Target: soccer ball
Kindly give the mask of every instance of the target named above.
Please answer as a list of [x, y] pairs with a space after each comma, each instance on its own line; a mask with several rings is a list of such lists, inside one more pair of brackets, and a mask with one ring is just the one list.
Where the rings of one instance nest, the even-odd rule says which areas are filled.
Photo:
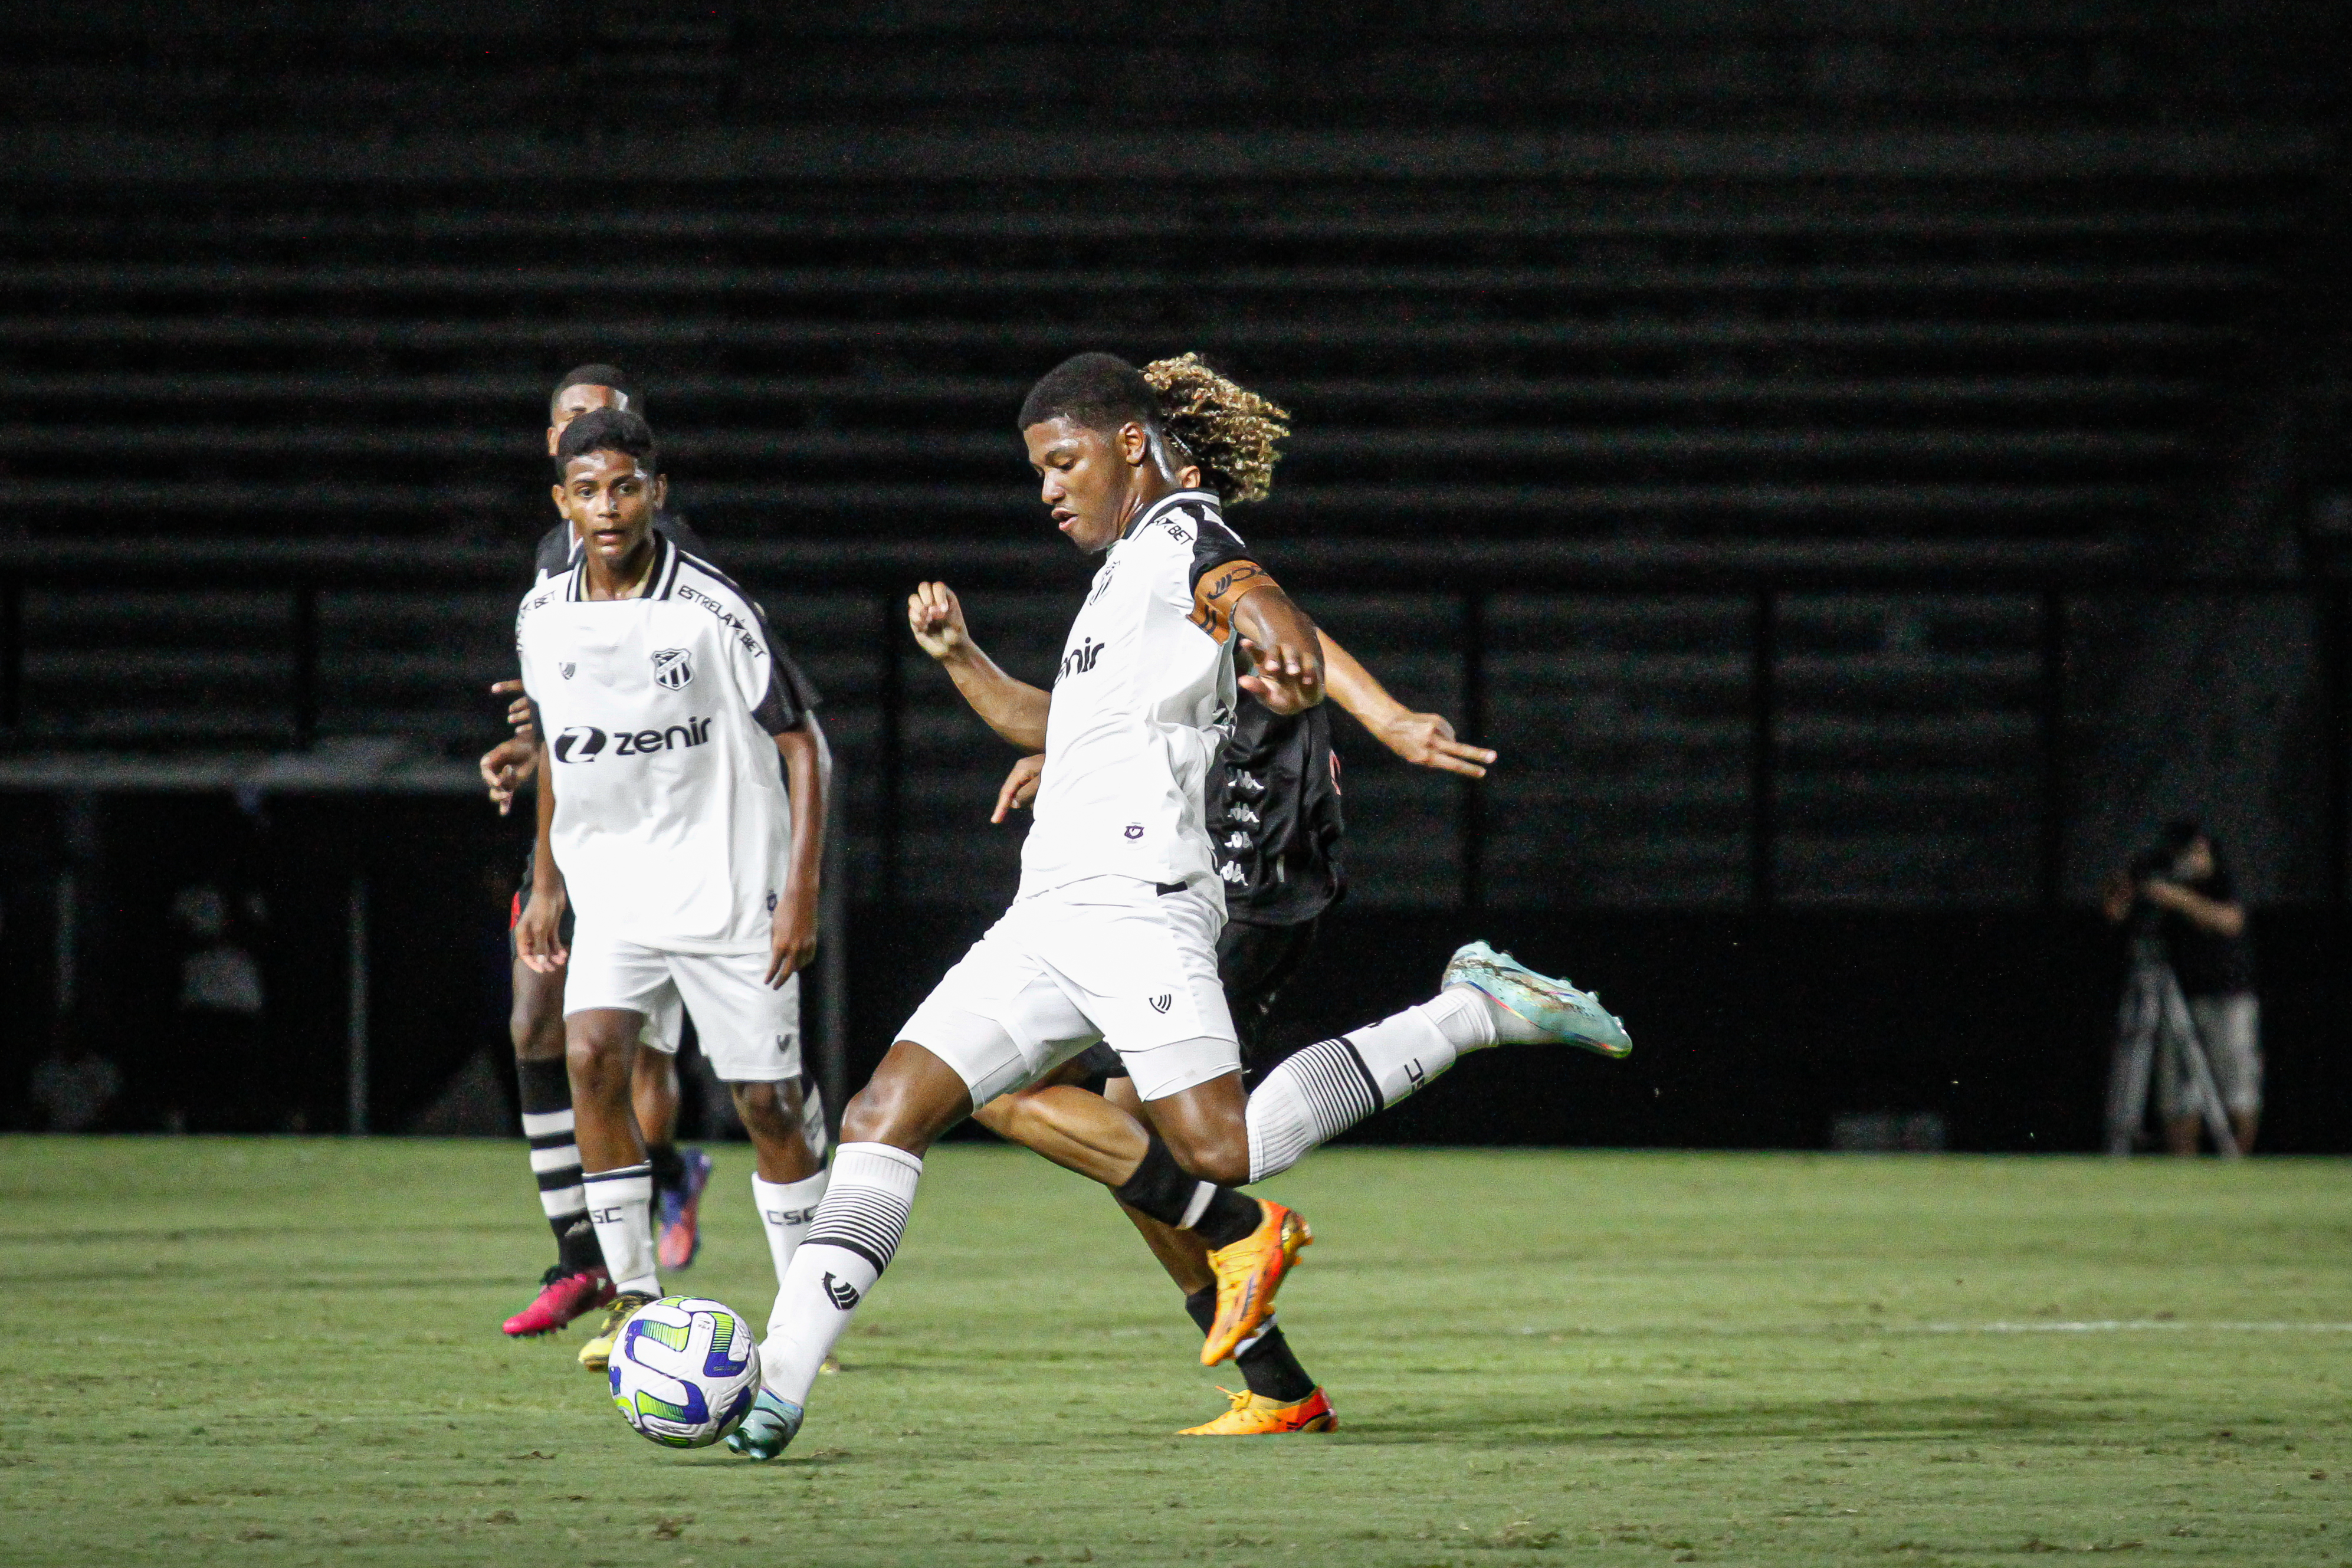
[[648, 1303], [629, 1319], [607, 1362], [609, 1386], [615, 1405], [631, 1427], [650, 1440], [672, 1447], [700, 1447], [715, 1443], [738, 1425], [753, 1403], [761, 1382], [758, 1346], [744, 1319], [725, 1304], [704, 1298], [671, 1296]]

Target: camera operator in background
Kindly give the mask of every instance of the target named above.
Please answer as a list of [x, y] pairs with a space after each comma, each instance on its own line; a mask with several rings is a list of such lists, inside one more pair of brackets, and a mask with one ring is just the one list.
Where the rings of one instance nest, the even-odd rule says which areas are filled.
[[[2205, 1109], [2191, 1049], [2200, 1042], [2239, 1152], [2252, 1152], [2260, 1113], [2262, 1073], [2252, 951], [2243, 910], [2214, 839], [2194, 819], [2169, 823], [2157, 848], [2137, 858], [2109, 883], [2102, 905], [2107, 920], [2130, 930], [2135, 973], [2150, 962], [2169, 965], [2199, 1039], [2184, 1039], [2177, 1029], [2158, 1028], [2155, 1066], [2158, 1111], [2170, 1153], [2195, 1155]], [[2126, 1108], [2131, 1130], [2136, 1131], [2148, 1064], [2144, 1053], [2135, 1053], [2126, 1029], [2118, 1037], [2110, 1116], [2111, 1148], [2122, 1124], [2116, 1108]]]

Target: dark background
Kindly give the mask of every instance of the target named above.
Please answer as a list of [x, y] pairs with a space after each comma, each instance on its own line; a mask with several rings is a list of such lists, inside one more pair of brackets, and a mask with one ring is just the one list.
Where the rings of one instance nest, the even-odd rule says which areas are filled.
[[[1423, 997], [1454, 942], [1482, 935], [1601, 990], [1637, 1038], [1629, 1062], [1496, 1052], [1362, 1131], [1372, 1139], [1821, 1147], [1842, 1113], [1937, 1112], [1958, 1149], [2092, 1148], [2120, 948], [2088, 908], [2100, 879], [2182, 811], [2217, 825], [2258, 912], [2272, 1150], [2343, 1150], [2352, 637], [2344, 8], [2317, 3], [1384, 5], [1332, 15], [1273, 0], [1037, 16], [1007, 5], [98, 4], [6, 8], [14, 58], [0, 121], [0, 1125], [33, 1125], [26, 1073], [56, 1037], [77, 1034], [123, 1064], [130, 1086], [110, 1125], [152, 1127], [181, 948], [164, 912], [191, 882], [265, 895], [269, 1057], [250, 1086], [257, 1125], [341, 1125], [348, 895], [369, 886], [375, 1126], [410, 1126], [471, 1061], [503, 1062], [503, 912], [523, 839], [470, 793], [543, 496], [542, 399], [566, 365], [616, 359], [646, 381], [682, 508], [755, 592], [824, 690], [844, 787], [851, 1079], [1011, 889], [1013, 834], [983, 825], [1004, 756], [895, 629], [904, 587], [936, 572], [971, 591], [980, 634], [1015, 670], [1049, 668], [1082, 567], [1040, 534], [1009, 420], [1028, 381], [1068, 352], [1205, 353], [1297, 416], [1274, 500], [1234, 521], [1399, 695], [1504, 748], [1507, 764], [1473, 792], [1394, 763], [1342, 719], [1356, 884], [1283, 1021], [1297, 1040]], [[78, 1005], [57, 1005], [58, 889], [70, 879]]]

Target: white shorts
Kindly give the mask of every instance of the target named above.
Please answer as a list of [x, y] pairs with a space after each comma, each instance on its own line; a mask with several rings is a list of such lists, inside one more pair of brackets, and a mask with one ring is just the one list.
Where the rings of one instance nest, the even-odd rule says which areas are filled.
[[1213, 901], [1191, 889], [1166, 893], [1136, 879], [1106, 875], [1016, 901], [938, 984], [898, 1034], [939, 1056], [964, 1079], [975, 1107], [1026, 1085], [1097, 1042], [1107, 1040], [1119, 1054], [1143, 1100], [1158, 1100], [1239, 1069], [1239, 1047], [1217, 969], [1215, 944], [1223, 920]]
[[[2258, 1112], [2262, 1102], [2263, 1065], [2259, 1047], [2259, 1012], [2257, 997], [2251, 992], [2191, 996], [2186, 999], [2226, 1112]], [[2166, 1120], [2203, 1113], [2203, 1100], [2190, 1063], [2180, 1044], [2168, 1036], [2164, 1040], [2158, 1079], [2158, 1113]]]
[[638, 1013], [647, 1020], [640, 1042], [674, 1054], [678, 1043], [674, 1022], [664, 1039], [659, 1026], [665, 1018], [675, 1019], [681, 1002], [696, 1023], [702, 1050], [719, 1080], [734, 1084], [797, 1080], [801, 1068], [798, 975], [791, 976], [782, 988], [770, 988], [763, 980], [771, 957], [767, 952], [718, 954], [669, 952], [602, 938], [584, 923], [573, 934], [565, 988], [565, 1015], [608, 1008]]

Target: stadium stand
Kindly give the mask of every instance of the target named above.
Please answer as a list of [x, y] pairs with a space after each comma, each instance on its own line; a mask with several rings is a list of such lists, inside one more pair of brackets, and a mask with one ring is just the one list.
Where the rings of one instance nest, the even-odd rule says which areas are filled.
[[[73, 749], [327, 746], [459, 789], [454, 759], [484, 739], [519, 552], [540, 523], [539, 407], [550, 373], [583, 357], [620, 358], [647, 380], [685, 510], [761, 593], [827, 689], [853, 783], [859, 885], [892, 896], [990, 899], [1010, 847], [968, 833], [997, 764], [898, 643], [892, 595], [929, 566], [1052, 606], [1075, 575], [1022, 545], [1026, 478], [1006, 422], [1028, 378], [1072, 348], [1205, 352], [1292, 408], [1299, 430], [1272, 502], [1235, 520], [1296, 565], [1330, 623], [1420, 703], [1444, 707], [1509, 749], [1516, 765], [1480, 797], [1396, 773], [1352, 805], [1365, 894], [1385, 903], [1993, 902], [2052, 896], [2065, 588], [2136, 569], [2200, 514], [2250, 354], [2292, 331], [2340, 156], [2341, 74], [2326, 5], [2083, 5], [1506, 6], [1384, 5], [1342, 30], [1265, 0], [1188, 17], [1097, 7], [1080, 41], [1036, 42], [1007, 9], [551, 5], [466, 6], [89, 5], [44, 12], [0, 121], [0, 448], [8, 527], [8, 721], [20, 766], [71, 776]], [[1001, 601], [983, 601], [982, 630], [1018, 668], [1051, 664]]]

